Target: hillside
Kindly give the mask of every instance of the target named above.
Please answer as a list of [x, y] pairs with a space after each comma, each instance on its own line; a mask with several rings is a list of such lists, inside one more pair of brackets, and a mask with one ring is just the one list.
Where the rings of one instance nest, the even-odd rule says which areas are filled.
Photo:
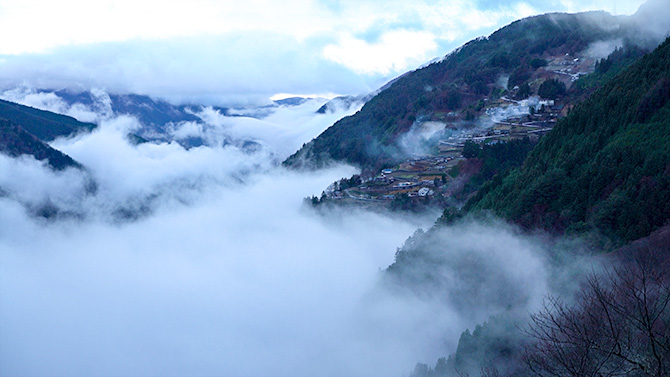
[[[462, 127], [476, 127], [474, 120], [484, 113], [487, 101], [495, 100], [504, 95], [514, 96], [520, 99], [537, 92], [544, 80], [555, 79], [569, 86], [578, 75], [591, 72], [596, 61], [585, 53], [593, 43], [624, 38], [631, 33], [627, 17], [615, 17], [603, 12], [589, 12], [577, 14], [548, 14], [519, 20], [497, 31], [486, 38], [480, 38], [467, 43], [440, 61], [401, 76], [387, 88], [371, 99], [358, 113], [340, 120], [285, 161], [286, 166], [323, 166], [332, 160], [346, 162], [368, 170], [394, 165], [408, 155], [399, 145], [399, 138], [410, 130], [415, 122], [437, 121]], [[566, 56], [579, 62], [582, 72], [564, 73], [546, 65], [553, 63], [560, 65]]]
[[17, 157], [25, 154], [34, 156], [38, 160], [47, 160], [49, 165], [53, 168], [58, 170], [62, 170], [69, 167], [80, 167], [80, 165], [69, 156], [59, 151], [52, 148], [33, 135], [24, 130], [21, 126], [16, 125], [9, 121], [4, 119], [0, 119], [0, 152], [13, 157]]
[[[491, 292], [484, 302], [487, 308], [495, 305], [492, 317], [462, 334], [453, 355], [438, 359], [434, 367], [419, 363], [410, 376], [424, 377], [476, 375], [583, 375], [587, 373], [544, 374], [544, 370], [563, 371], [574, 367], [616, 371], [621, 375], [632, 375], [635, 369], [667, 371], [670, 365], [652, 362], [629, 365], [630, 360], [649, 360], [655, 337], [665, 344], [663, 360], [667, 360], [668, 321], [660, 320], [644, 336], [632, 325], [636, 314], [649, 309], [666, 319], [670, 306], [668, 256], [670, 208], [670, 42], [669, 38], [658, 48], [612, 78], [556, 125], [527, 156], [522, 166], [489, 181], [459, 214], [449, 209], [428, 232], [418, 231], [396, 252], [395, 262], [386, 270], [385, 278], [395, 289], [454, 302], [468, 313], [476, 313], [478, 293]], [[485, 214], [490, 212], [530, 229], [541, 228], [560, 234], [565, 232], [590, 237], [601, 242], [597, 251], [615, 250], [608, 254], [583, 255], [572, 238], [555, 237], [548, 245], [548, 265], [555, 269], [552, 276], [569, 275], [569, 280], [556, 279], [553, 283], [578, 285], [578, 300], [571, 299], [572, 289], [557, 289], [540, 312], [532, 315], [517, 309], [525, 305], [523, 290], [509, 289], [511, 283], [499, 277], [506, 263], [489, 267], [492, 254], [483, 259], [472, 246], [463, 254], [459, 254], [459, 231], [478, 223], [493, 224], [498, 229], [497, 242], [505, 244], [505, 255], [511, 265], [522, 250], [505, 238], [504, 227]], [[593, 347], [596, 340], [627, 349], [631, 357], [623, 361]], [[608, 329], [605, 320], [592, 313], [602, 313], [602, 305], [627, 318], [614, 318], [617, 325]], [[588, 265], [595, 262], [595, 267], [609, 269], [605, 274], [585, 276], [575, 265]], [[563, 333], [559, 331], [574, 325], [587, 332], [566, 342], [563, 337], [577, 332]], [[592, 301], [604, 286], [613, 289], [615, 299]], [[643, 301], [627, 302], [640, 297], [625, 290], [636, 289], [650, 283]], [[473, 243], [487, 243], [485, 235]], [[622, 342], [622, 339], [637, 339], [634, 344]], [[565, 319], [566, 312], [575, 315]], [[565, 354], [576, 357], [562, 359]], [[554, 338], [542, 337], [550, 333]]]
[[81, 132], [87, 132], [93, 130], [96, 126], [95, 124], [80, 122], [71, 117], [47, 111], [41, 110], [11, 102], [0, 100], [0, 118], [6, 119], [21, 126], [25, 131], [46, 142], [51, 141], [60, 136], [69, 136]]
[[667, 222], [670, 216], [670, 41], [666, 40], [661, 46], [610, 81], [582, 104], [574, 108], [571, 114], [557, 125], [533, 150], [520, 168], [486, 186], [464, 208], [469, 211], [489, 210], [498, 215], [529, 228], [537, 227], [560, 232], [598, 232], [618, 244], [644, 237]]
[[80, 167], [82, 166], [69, 156], [51, 147], [45, 143], [61, 136], [68, 136], [83, 132], [89, 132], [95, 128], [96, 124], [80, 122], [71, 117], [22, 105], [8, 101], [0, 100], [0, 152], [13, 157], [24, 155], [31, 155], [38, 160], [46, 160], [51, 167], [58, 170], [62, 170], [69, 167]]

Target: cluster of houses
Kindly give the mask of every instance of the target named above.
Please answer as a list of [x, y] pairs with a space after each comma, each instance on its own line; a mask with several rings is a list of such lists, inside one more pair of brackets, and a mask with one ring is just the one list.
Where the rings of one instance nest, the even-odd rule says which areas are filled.
[[[551, 130], [557, 121], [562, 106], [558, 105], [552, 100], [534, 100], [533, 106], [543, 106], [544, 111], [535, 113], [508, 117], [504, 120], [498, 121], [492, 121], [492, 125], [488, 128], [475, 131], [471, 130], [462, 130], [452, 134], [446, 138], [439, 140], [438, 147], [441, 153], [455, 152], [461, 151], [466, 141], [472, 141], [480, 144], [485, 143], [490, 144], [528, 137], [534, 138], [544, 134]], [[528, 102], [528, 99], [523, 101], [515, 101], [521, 103]]]
[[590, 59], [575, 57], [574, 59], [567, 54], [563, 57], [552, 61], [549, 67], [549, 71], [559, 75], [569, 76], [571, 82], [577, 81], [580, 77], [588, 74], [593, 71], [594, 62]]
[[[348, 188], [344, 190], [326, 190], [327, 197], [335, 199], [349, 199], [380, 202], [396, 199], [400, 195], [406, 195], [410, 198], [417, 198], [441, 195], [450, 196], [448, 181], [452, 179], [449, 173], [463, 158], [462, 153], [466, 142], [470, 141], [481, 144], [491, 144], [529, 137], [535, 139], [550, 131], [556, 123], [559, 117], [566, 115], [568, 108], [553, 99], [543, 99], [536, 96], [521, 100], [515, 100], [506, 96], [493, 100], [483, 98], [484, 112], [478, 123], [488, 122], [488, 127], [478, 127], [467, 129], [457, 126], [458, 122], [463, 119], [463, 114], [453, 111], [435, 114], [435, 119], [445, 123], [444, 135], [437, 143], [437, 154], [428, 156], [419, 156], [409, 159], [395, 167], [381, 170], [376, 176], [364, 180], [360, 186]], [[594, 61], [587, 57], [574, 57], [567, 54], [552, 58], [544, 68], [545, 73], [540, 75], [544, 79], [548, 76], [555, 75], [565, 83], [570, 76], [570, 81], [575, 81], [581, 76], [593, 71]]]
[[410, 198], [430, 197], [436, 195], [448, 178], [448, 171], [462, 158], [453, 156], [416, 156], [409, 160], [404, 162], [392, 169], [382, 169], [379, 174], [364, 181], [360, 186], [338, 191], [327, 190], [326, 194], [331, 199], [350, 199], [368, 201], [390, 201], [403, 194]]
[[348, 188], [344, 190], [327, 190], [326, 195], [331, 199], [347, 199], [382, 202], [392, 200], [403, 194], [410, 198], [430, 197], [443, 194], [446, 182], [451, 179], [449, 173], [454, 166], [463, 159], [462, 153], [464, 145], [468, 140], [478, 143], [496, 143], [526, 137], [536, 138], [552, 129], [558, 117], [558, 113], [553, 110], [557, 106], [554, 100], [545, 100], [537, 98], [521, 101], [515, 101], [503, 98], [498, 106], [505, 107], [504, 101], [514, 102], [513, 106], [541, 106], [545, 111], [521, 114], [513, 114], [498, 121], [492, 121], [488, 128], [476, 130], [461, 130], [447, 126], [447, 130], [453, 131], [449, 136], [438, 141], [438, 155], [415, 156], [392, 168], [383, 169], [375, 176], [364, 180], [360, 186]]
[[[463, 129], [449, 123], [445, 126], [445, 136], [437, 142], [437, 155], [417, 156], [407, 160], [395, 167], [381, 170], [377, 175], [364, 180], [360, 186], [339, 190], [326, 190], [326, 195], [332, 199], [348, 199], [378, 202], [390, 201], [402, 195], [412, 198], [429, 197], [439, 195], [449, 195], [447, 182], [451, 179], [449, 173], [463, 158], [462, 153], [466, 142], [493, 144], [528, 137], [535, 140], [552, 129], [563, 112], [563, 106], [551, 99], [542, 99], [536, 96], [518, 101], [503, 96], [487, 106], [485, 120], [489, 122], [489, 127], [476, 129]], [[579, 63], [579, 59], [575, 59], [564, 65], [571, 69]]]

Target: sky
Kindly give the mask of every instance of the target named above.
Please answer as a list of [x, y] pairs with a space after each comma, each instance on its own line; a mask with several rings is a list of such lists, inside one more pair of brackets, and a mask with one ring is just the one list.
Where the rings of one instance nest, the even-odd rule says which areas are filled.
[[516, 19], [546, 12], [573, 12], [602, 9], [615, 14], [633, 14], [643, 0], [516, 0], [385, 1], [355, 0], [224, 1], [210, 0], [133, 0], [109, 1], [64, 0], [56, 2], [47, 0], [0, 0], [0, 35], [12, 37], [0, 39], [0, 86], [4, 89], [24, 83], [43, 88], [100, 89], [115, 93], [131, 92], [161, 97], [176, 102], [202, 102], [210, 104], [231, 104], [260, 103], [274, 96], [363, 94], [374, 90], [390, 79], [435, 58], [440, 57], [473, 38], [490, 33]]

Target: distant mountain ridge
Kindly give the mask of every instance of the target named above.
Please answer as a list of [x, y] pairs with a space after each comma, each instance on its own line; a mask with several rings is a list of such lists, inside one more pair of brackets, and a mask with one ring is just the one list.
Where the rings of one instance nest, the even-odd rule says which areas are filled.
[[[115, 115], [129, 114], [135, 117], [143, 124], [149, 126], [157, 126], [161, 127], [170, 122], [175, 123], [185, 121], [198, 121], [200, 118], [193, 114], [192, 105], [174, 105], [162, 100], [152, 98], [148, 96], [135, 94], [112, 94], [102, 93], [102, 96], [109, 97], [102, 99], [92, 91], [72, 92], [68, 90], [60, 90], [52, 92], [71, 106], [78, 103], [87, 106], [92, 107], [99, 106], [99, 102], [104, 102]], [[44, 90], [39, 92], [49, 93], [52, 91]], [[216, 108], [222, 110], [225, 114], [226, 108]]]
[[[138, 94], [125, 94], [101, 93], [109, 99], [102, 99], [112, 112], [117, 115], [128, 114], [138, 119], [143, 125], [157, 127], [162, 129], [167, 123], [192, 122], [197, 122], [202, 120], [195, 114], [207, 106], [196, 103], [174, 104], [164, 100]], [[63, 90], [53, 91], [41, 89], [40, 93], [53, 93], [69, 105], [80, 104], [91, 107], [99, 106], [100, 96], [92, 91], [73, 92], [69, 90]], [[274, 100], [270, 105], [259, 106], [257, 113], [245, 111], [244, 116], [262, 118], [268, 114], [265, 110], [283, 106], [300, 106], [311, 99], [307, 97], [290, 97], [278, 100]], [[226, 116], [240, 116], [237, 108], [217, 106], [210, 106], [215, 110]]]

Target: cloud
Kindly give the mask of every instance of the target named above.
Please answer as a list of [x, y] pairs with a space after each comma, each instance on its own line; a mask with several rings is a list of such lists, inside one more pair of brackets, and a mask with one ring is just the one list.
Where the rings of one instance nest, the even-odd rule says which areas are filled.
[[91, 122], [96, 123], [112, 117], [113, 113], [111, 105], [111, 99], [107, 93], [97, 88], [92, 88], [90, 92], [93, 96], [94, 100], [92, 105], [85, 105], [80, 103], [68, 104], [60, 97], [56, 94], [52, 92], [42, 91], [38, 91], [26, 82], [22, 82], [21, 84], [14, 88], [6, 90], [0, 93], [0, 98], [5, 100], [40, 109], [70, 116], [82, 122]]
[[[271, 2], [255, 1], [233, 4], [225, 1], [197, 0], [186, 4], [180, 1], [132, 0], [104, 0], [93, 2], [78, 0], [64, 0], [57, 4], [47, 1], [32, 0], [22, 1], [3, 0], [0, 4], [3, 11], [0, 15], [0, 31], [6, 34], [18, 30], [22, 31], [18, 37], [0, 44], [0, 54], [13, 54], [48, 51], [56, 47], [104, 42], [117, 42], [138, 39], [164, 39], [177, 37], [218, 35], [236, 31], [268, 32], [296, 37], [311, 34], [321, 29], [320, 21], [329, 15], [314, 7], [312, 1], [296, 0], [287, 1], [280, 5]], [[297, 18], [304, 21], [299, 25], [289, 21]], [[26, 20], [35, 27], [26, 27]]]
[[174, 102], [203, 102], [207, 104], [243, 105], [267, 103], [269, 97], [279, 92], [302, 93], [366, 93], [374, 89], [367, 82], [343, 67], [310, 54], [309, 40], [304, 45], [292, 39], [279, 36], [253, 34], [255, 35], [188, 38], [167, 40], [116, 42], [86, 46], [76, 46], [59, 49], [50, 54], [28, 54], [12, 57], [2, 64], [1, 79], [6, 90], [27, 81], [32, 87], [81, 90], [96, 87], [114, 93], [136, 93], [165, 98]]
[[[396, 286], [381, 284], [381, 270], [391, 264], [397, 247], [418, 227], [431, 227], [435, 214], [415, 217], [345, 208], [318, 212], [303, 206], [303, 197], [317, 195], [332, 182], [356, 171], [345, 166], [309, 173], [289, 172], [276, 165], [275, 152], [304, 141], [327, 126], [327, 115], [314, 113], [322, 101], [313, 100], [296, 107], [280, 107], [261, 119], [225, 116], [208, 107], [199, 114], [204, 123], [174, 125], [173, 135], [211, 137], [224, 134], [232, 139], [263, 138], [259, 148], [247, 151], [233, 143], [207, 145], [186, 150], [175, 142], [130, 144], [124, 135], [142, 126], [134, 117], [100, 116], [101, 126], [92, 133], [51, 143], [77, 160], [86, 168], [55, 172], [31, 158], [0, 158], [0, 375], [247, 375], [251, 376], [400, 375], [408, 373], [417, 361], [430, 362], [454, 350], [460, 332], [514, 303], [518, 311], [531, 310], [547, 285], [543, 241], [519, 235], [514, 228], [498, 224], [464, 223], [436, 234], [437, 258], [448, 262], [433, 270], [444, 287], [440, 295], [421, 294]], [[33, 214], [46, 205], [54, 215], [46, 220]], [[52, 96], [32, 97], [28, 90], [25, 97], [56, 102]]]
[[[298, 375], [338, 374], [368, 375], [384, 361], [382, 372], [405, 370], [418, 355], [402, 351], [402, 342], [387, 344], [357, 330], [363, 296], [374, 287], [379, 269], [390, 263], [395, 246], [417, 226], [427, 226], [433, 219], [396, 218], [353, 210], [323, 217], [301, 208], [303, 197], [317, 193], [335, 179], [354, 173], [350, 167], [304, 175], [275, 169], [263, 151], [250, 155], [233, 147], [184, 149], [173, 143], [132, 146], [124, 142], [123, 134], [137, 124], [132, 118], [121, 117], [102, 124], [99, 130], [89, 135], [54, 143], [83, 163], [98, 185], [96, 193], [82, 193], [84, 173], [74, 169], [56, 174], [30, 158], [16, 160], [1, 155], [3, 195], [0, 206], [0, 373], [12, 375]], [[25, 212], [21, 205], [40, 202], [50, 197], [56, 206], [83, 214], [48, 222], [38, 221]], [[152, 212], [132, 222], [114, 220], [117, 207], [132, 207], [132, 201], [150, 201]], [[427, 313], [413, 308], [416, 318], [399, 310], [388, 319], [411, 326]]]
[[496, 18], [509, 17], [512, 11], [517, 16], [528, 16], [519, 9], [548, 9], [574, 12], [589, 9], [617, 10], [627, 14], [633, 13], [643, 1], [611, 1], [595, 0], [580, 2], [566, 0], [554, 1], [485, 1], [469, 2], [461, 0], [446, 2], [427, 0], [411, 3], [394, 0], [381, 3], [370, 1], [342, 1], [292, 0], [279, 3], [265, 1], [250, 1], [242, 3], [208, 0], [197, 0], [186, 5], [180, 1], [134, 0], [104, 0], [93, 2], [78, 0], [63, 0], [57, 4], [48, 1], [32, 0], [21, 1], [3, 0], [0, 4], [0, 33], [15, 36], [0, 43], [0, 54], [12, 54], [49, 51], [56, 47], [104, 42], [119, 42], [137, 39], [166, 39], [180, 37], [238, 34], [250, 31], [281, 35], [301, 40], [319, 35], [347, 31], [361, 31], [382, 26], [401, 26], [410, 23], [423, 26], [424, 30], [447, 28], [455, 24], [472, 29], [491, 26]]
[[426, 60], [431, 56], [426, 53], [435, 49], [436, 45], [434, 36], [428, 32], [399, 30], [386, 33], [380, 37], [379, 41], [371, 43], [348, 36], [343, 37], [338, 43], [326, 46], [323, 51], [324, 57], [347, 67], [358, 73], [367, 74], [380, 73], [384, 75], [403, 70]]
[[[198, 157], [203, 151], [177, 151], [164, 146], [163, 154], [174, 154], [195, 167], [189, 170], [161, 168], [174, 165], [176, 160], [154, 154], [121, 156], [129, 182], [116, 182], [115, 166], [88, 165], [95, 176], [110, 172], [96, 196], [120, 203], [131, 192], [144, 188], [163, 198], [152, 215], [130, 222], [108, 222], [103, 215], [83, 221], [64, 219], [46, 224], [29, 217], [12, 198], [0, 198], [0, 371], [4, 375], [224, 375], [283, 376], [344, 375], [350, 376], [399, 375], [409, 372], [416, 361], [428, 362], [453, 350], [460, 331], [499, 309], [483, 304], [499, 289], [535, 298], [543, 288], [544, 273], [538, 243], [518, 236], [509, 228], [471, 224], [447, 230], [442, 237], [446, 257], [471, 271], [486, 273], [466, 315], [458, 304], [379, 287], [379, 269], [391, 264], [395, 248], [418, 226], [428, 227], [434, 218], [406, 218], [353, 210], [315, 213], [301, 207], [303, 197], [317, 192], [333, 180], [351, 173], [351, 169], [341, 168], [304, 175], [272, 168], [244, 176], [243, 183], [228, 173], [241, 162], [230, 159], [225, 150], [212, 151], [203, 160]], [[210, 173], [218, 178], [195, 191], [187, 185], [154, 185], [158, 182], [174, 182], [175, 174], [192, 183], [202, 173], [196, 161], [209, 161]], [[53, 173], [32, 167], [45, 176], [32, 182], [49, 191], [75, 192], [71, 186], [47, 186]], [[442, 278], [451, 285], [449, 294], [457, 294], [462, 287], [457, 270], [441, 269]], [[101, 200], [81, 203], [85, 211], [100, 213]], [[189, 203], [170, 201], [169, 197], [191, 197]], [[155, 158], [151, 173], [144, 168]], [[25, 169], [27, 161], [15, 163]]]
[[417, 120], [411, 127], [409, 131], [401, 137], [398, 143], [405, 156], [429, 154], [431, 146], [433, 148], [438, 139], [444, 135], [446, 124], [441, 122], [427, 121]]
[[[273, 153], [277, 155], [279, 159], [283, 160], [300, 148], [301, 144], [317, 136], [327, 128], [341, 118], [347, 115], [351, 115], [362, 107], [363, 102], [354, 102], [348, 107], [337, 108], [336, 111], [320, 114], [316, 112], [324, 103], [324, 99], [312, 99], [298, 106], [280, 107], [259, 119], [253, 117], [225, 116], [218, 111], [210, 107], [204, 109], [196, 114], [206, 123], [213, 126], [220, 127], [229, 135], [235, 139], [241, 139], [248, 138], [254, 140], [260, 140], [271, 146]], [[245, 115], [242, 111], [239, 115]]]
[[597, 9], [632, 13], [642, 0], [620, 4], [601, 0], [575, 3], [530, 1], [508, 1], [503, 3], [455, 1], [439, 2], [428, 0], [413, 2], [340, 1], [336, 3], [311, 0], [296, 0], [279, 3], [260, 1], [237, 3], [208, 0], [201, 0], [187, 6], [181, 1], [88, 1], [69, 0], [56, 4], [52, 2], [2, 0], [0, 4], [0, 34], [14, 36], [0, 41], [0, 77], [5, 88], [27, 81], [34, 86], [48, 88], [76, 87], [80, 89], [101, 88], [114, 93], [134, 93], [151, 95], [176, 101], [196, 100], [216, 104], [260, 102], [277, 93], [315, 93], [362, 94], [374, 90], [390, 79], [432, 58], [442, 56], [470, 39], [487, 34], [516, 19], [540, 12]]

